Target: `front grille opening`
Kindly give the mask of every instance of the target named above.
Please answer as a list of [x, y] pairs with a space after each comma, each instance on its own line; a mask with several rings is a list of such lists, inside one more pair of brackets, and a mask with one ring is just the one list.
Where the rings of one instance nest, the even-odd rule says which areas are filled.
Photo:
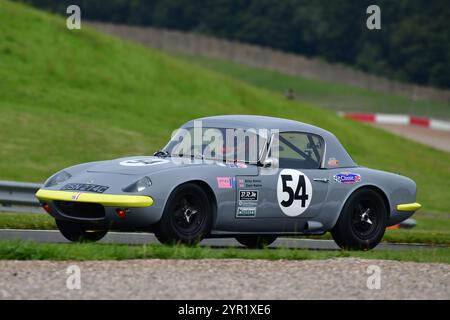
[[67, 202], [69, 201], [54, 201], [57, 208], [62, 214], [66, 216], [75, 218], [94, 219], [100, 219], [105, 217], [105, 210], [103, 206], [99, 204], [93, 203]]

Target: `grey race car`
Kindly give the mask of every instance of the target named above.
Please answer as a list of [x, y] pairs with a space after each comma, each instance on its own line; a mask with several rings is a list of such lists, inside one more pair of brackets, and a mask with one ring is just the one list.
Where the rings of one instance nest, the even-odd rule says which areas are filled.
[[195, 243], [206, 237], [234, 237], [241, 243], [249, 247], [261, 247], [271, 243], [280, 235], [322, 234], [329, 230], [337, 244], [342, 248], [357, 249], [369, 249], [375, 247], [381, 240], [387, 227], [405, 220], [421, 207], [416, 201], [416, 183], [410, 179], [400, 175], [358, 166], [333, 134], [317, 127], [295, 121], [259, 116], [230, 115], [204, 118], [188, 122], [175, 133], [165, 148], [151, 156], [130, 157], [113, 160], [81, 164], [63, 170], [50, 177], [36, 195], [44, 209], [55, 218], [58, 228], [65, 237], [72, 241], [101, 239], [109, 230], [136, 230], [153, 232], [162, 243]]

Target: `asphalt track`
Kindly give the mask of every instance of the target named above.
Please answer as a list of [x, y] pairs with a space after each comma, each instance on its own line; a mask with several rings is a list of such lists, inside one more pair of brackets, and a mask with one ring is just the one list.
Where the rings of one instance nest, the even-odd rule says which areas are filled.
[[[0, 231], [0, 240], [24, 240], [33, 241], [41, 243], [69, 243], [57, 230], [26, 230], [4, 229]], [[331, 240], [300, 239], [286, 238], [280, 238], [269, 247], [276, 248], [282, 248], [320, 250], [339, 250], [339, 247]], [[128, 233], [110, 232], [99, 243], [132, 244], [158, 244], [159, 242], [153, 234], [147, 233]], [[401, 244], [381, 243], [374, 250], [413, 250], [422, 249], [422, 250], [435, 248], [437, 247], [423, 244]], [[217, 238], [213, 239], [206, 239], [202, 241], [200, 245], [211, 247], [242, 247], [237, 241], [231, 238]]]
[[374, 126], [385, 130], [390, 132], [401, 136], [435, 148], [443, 151], [450, 152], [450, 131], [442, 131], [430, 129], [425, 127], [415, 126], [394, 125], [388, 124], [373, 124]]

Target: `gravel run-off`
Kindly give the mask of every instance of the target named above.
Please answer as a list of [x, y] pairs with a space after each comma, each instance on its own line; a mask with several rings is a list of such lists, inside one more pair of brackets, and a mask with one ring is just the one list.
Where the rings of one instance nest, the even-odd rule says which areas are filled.
[[[65, 262], [41, 261], [0, 261], [0, 299], [7, 299], [450, 299], [450, 265], [446, 264], [404, 262], [347, 258], [328, 260], [278, 261], [229, 259], [225, 260], [148, 260]], [[68, 289], [66, 283], [69, 276], [66, 269], [72, 265], [77, 265], [81, 272], [81, 289]], [[369, 266], [379, 266], [381, 273], [381, 289], [368, 289], [367, 284]]]

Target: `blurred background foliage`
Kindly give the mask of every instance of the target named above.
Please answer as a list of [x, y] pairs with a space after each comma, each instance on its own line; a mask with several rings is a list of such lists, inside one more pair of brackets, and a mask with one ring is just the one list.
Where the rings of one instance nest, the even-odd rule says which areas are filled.
[[[64, 15], [68, 5], [77, 3], [82, 9], [82, 17], [86, 19], [126, 24], [144, 25], [170, 29], [192, 31], [220, 37], [279, 49], [329, 61], [343, 63], [364, 71], [402, 81], [445, 88], [450, 88], [450, 7], [447, 0], [376, 0], [362, 0], [358, 1], [342, 0], [327, 1], [321, 0], [132, 0], [20, 0]], [[366, 8], [372, 4], [380, 5], [382, 30], [369, 31], [366, 27]]]

